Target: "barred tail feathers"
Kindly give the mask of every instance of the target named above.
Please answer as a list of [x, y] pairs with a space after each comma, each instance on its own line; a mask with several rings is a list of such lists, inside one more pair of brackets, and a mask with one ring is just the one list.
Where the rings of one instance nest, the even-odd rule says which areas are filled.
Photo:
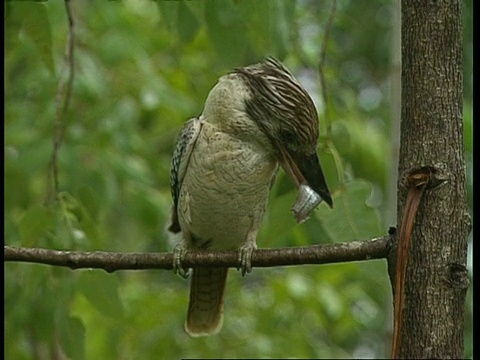
[[193, 270], [190, 291], [190, 299], [186, 322], [185, 323], [185, 329], [188, 334], [193, 337], [212, 335], [218, 333], [221, 329], [223, 324], [224, 302], [226, 282], [228, 273], [228, 268], [197, 268]]

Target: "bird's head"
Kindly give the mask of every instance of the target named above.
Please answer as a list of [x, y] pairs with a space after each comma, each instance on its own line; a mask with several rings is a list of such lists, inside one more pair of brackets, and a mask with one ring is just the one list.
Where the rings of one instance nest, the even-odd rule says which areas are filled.
[[245, 109], [247, 114], [259, 127], [268, 138], [276, 151], [278, 160], [286, 172], [297, 186], [308, 185], [332, 208], [333, 203], [316, 151], [318, 139], [318, 115], [314, 104], [310, 96], [289, 70], [277, 60], [271, 57], [262, 62], [246, 67], [236, 69], [233, 73], [241, 77], [249, 91], [249, 96], [245, 96]]

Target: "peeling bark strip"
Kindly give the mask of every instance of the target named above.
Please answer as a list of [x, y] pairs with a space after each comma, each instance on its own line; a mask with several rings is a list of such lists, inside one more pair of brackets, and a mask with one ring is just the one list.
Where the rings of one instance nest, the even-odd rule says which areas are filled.
[[[96, 251], [95, 252], [63, 251], [35, 248], [23, 248], [4, 246], [4, 262], [15, 261], [67, 267], [72, 269], [91, 268], [102, 269], [108, 272], [113, 272], [119, 270], [172, 269], [173, 259], [173, 253], [120, 253]], [[321, 264], [378, 259], [385, 258], [391, 239], [390, 235], [370, 240], [299, 247], [272, 249], [258, 249], [253, 253], [252, 262], [253, 267], [267, 267], [309, 264]], [[186, 268], [195, 267], [200, 265], [204, 267], [238, 267], [238, 255], [237, 251], [221, 252], [206, 251], [204, 252], [187, 253], [183, 262]]]
[[404, 179], [404, 186], [409, 189], [406, 202], [398, 240], [397, 260], [395, 276], [394, 301], [394, 328], [391, 359], [397, 359], [401, 341], [402, 320], [405, 297], [405, 280], [411, 241], [411, 237], [416, 215], [425, 190], [431, 182], [430, 179], [434, 169], [427, 167], [422, 167], [421, 169], [410, 172]]

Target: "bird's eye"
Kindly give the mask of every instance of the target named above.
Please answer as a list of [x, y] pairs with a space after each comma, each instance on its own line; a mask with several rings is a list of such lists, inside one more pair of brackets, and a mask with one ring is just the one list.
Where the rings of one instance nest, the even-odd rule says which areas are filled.
[[282, 130], [279, 135], [282, 142], [288, 144], [296, 143], [296, 137], [292, 132], [288, 131]]

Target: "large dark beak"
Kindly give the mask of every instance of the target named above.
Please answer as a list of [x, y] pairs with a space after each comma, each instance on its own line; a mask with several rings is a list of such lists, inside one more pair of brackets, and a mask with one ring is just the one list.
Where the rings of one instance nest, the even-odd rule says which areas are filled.
[[285, 149], [282, 145], [279, 148], [280, 152], [279, 160], [283, 168], [298, 187], [301, 185], [308, 185], [313, 190], [332, 208], [333, 204], [332, 198], [326, 183], [324, 174], [319, 161], [318, 157], [316, 153], [310, 155], [302, 154]]

